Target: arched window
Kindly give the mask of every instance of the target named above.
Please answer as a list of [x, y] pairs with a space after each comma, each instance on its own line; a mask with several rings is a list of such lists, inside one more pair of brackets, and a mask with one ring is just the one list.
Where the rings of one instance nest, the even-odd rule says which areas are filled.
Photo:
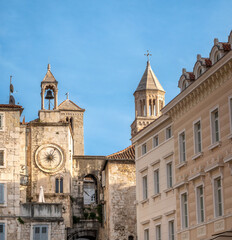
[[97, 201], [97, 183], [95, 177], [91, 175], [87, 175], [84, 179], [83, 190], [84, 204], [88, 205], [89, 204], [96, 203]]
[[134, 240], [134, 238], [131, 234], [128, 238], [128, 240]]
[[70, 121], [71, 128], [73, 131], [73, 118], [71, 116]]
[[157, 101], [153, 100], [153, 115], [156, 116], [157, 115], [156, 112], [156, 102]]
[[55, 180], [55, 192], [58, 193], [63, 193], [63, 178], [61, 177], [57, 177]]
[[200, 77], [201, 76], [203, 72], [202, 67], [200, 67], [198, 68], [197, 77]]

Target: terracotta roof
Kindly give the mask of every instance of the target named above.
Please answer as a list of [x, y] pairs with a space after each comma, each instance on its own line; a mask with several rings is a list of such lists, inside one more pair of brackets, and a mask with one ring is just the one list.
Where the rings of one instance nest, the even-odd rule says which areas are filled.
[[195, 74], [194, 76], [193, 72], [187, 72], [189, 75], [189, 79], [193, 81], [194, 79], [195, 81]]
[[120, 151], [107, 156], [105, 156], [109, 159], [125, 160], [134, 160], [135, 158], [135, 149], [134, 145], [132, 145], [128, 147], [123, 150]]
[[0, 108], [18, 108], [22, 109], [22, 106], [18, 105], [2, 104], [0, 104]]
[[230, 51], [231, 50], [231, 46], [230, 43], [222, 43], [223, 49], [226, 51]]
[[206, 67], [211, 67], [212, 65], [212, 63], [210, 59], [209, 58], [205, 58], [205, 63]]

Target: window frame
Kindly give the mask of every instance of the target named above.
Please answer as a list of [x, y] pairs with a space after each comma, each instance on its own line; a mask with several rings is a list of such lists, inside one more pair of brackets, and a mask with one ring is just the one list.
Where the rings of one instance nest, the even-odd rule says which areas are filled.
[[5, 127], [5, 113], [4, 112], [0, 112], [0, 116], [3, 116], [1, 117], [0, 118], [3, 120], [1, 121], [2, 125], [0, 127], [0, 132], [3, 131], [4, 131]]
[[160, 193], [160, 179], [159, 168], [158, 168], [154, 170], [154, 193], [155, 195]]
[[[175, 223], [174, 219], [172, 219], [168, 221], [168, 240], [175, 240]], [[170, 226], [172, 222], [172, 228], [173, 226], [172, 230], [173, 228], [173, 233], [169, 230], [171, 229]]]
[[232, 134], [232, 95], [228, 97], [228, 101], [229, 111], [229, 117], [230, 121], [229, 119], [230, 123], [230, 134]]
[[141, 150], [142, 155], [145, 155], [147, 152], [147, 145], [145, 142], [143, 145], [142, 143]]
[[[197, 119], [197, 120], [193, 122], [193, 130], [194, 146], [194, 154], [197, 154], [202, 153], [202, 127], [201, 118]], [[199, 150], [199, 145], [198, 132], [200, 132], [200, 148]], [[197, 125], [200, 124], [200, 129], [201, 130], [197, 129]]]
[[[219, 142], [220, 140], [220, 118], [219, 111], [219, 107], [218, 105], [216, 106], [210, 110], [210, 123], [211, 139], [211, 144], [214, 144]], [[218, 141], [216, 138], [216, 133], [215, 124], [214, 126], [215, 122], [215, 118], [213, 114], [217, 111], [218, 113], [218, 118], [217, 116], [218, 122]]]
[[[183, 130], [182, 131], [178, 133], [178, 137], [179, 149], [179, 163], [182, 163], [187, 162], [186, 149], [186, 138], [185, 129]], [[182, 137], [184, 135], [184, 142]], [[184, 148], [183, 147], [183, 141], [184, 143]], [[183, 148], [184, 150], [183, 152]]]
[[0, 165], [0, 168], [6, 168], [6, 149], [4, 148], [0, 148], [0, 151], [3, 151], [3, 165]]
[[[148, 199], [148, 175], [146, 174], [142, 176], [142, 185], [143, 199], [144, 200]], [[146, 178], [146, 182], [145, 180]]]
[[[173, 162], [172, 160], [168, 162], [167, 161], [166, 166], [167, 181], [167, 187], [168, 189], [173, 187]], [[169, 166], [171, 166], [171, 171], [169, 171]], [[171, 175], [169, 174], [170, 172], [171, 174]], [[171, 183], [170, 181], [171, 178]]]
[[[221, 175], [216, 175], [218, 176], [214, 176], [213, 181], [213, 191], [214, 207], [214, 216], [215, 218], [220, 217], [224, 215], [224, 207], [223, 190], [222, 179], [223, 179]], [[220, 185], [221, 194], [221, 215], [219, 215], [219, 212], [217, 199], [218, 195], [217, 197], [217, 190], [215, 185], [215, 181], [217, 181], [220, 178], [221, 187]]]
[[[144, 240], [149, 240], [149, 228], [145, 228], [147, 229], [144, 229]], [[147, 235], [146, 236], [146, 234], [147, 234]]]
[[[55, 193], [58, 194], [63, 194], [64, 192], [64, 177], [62, 176], [56, 176], [55, 179]], [[57, 183], [57, 179], [58, 181], [58, 186]], [[58, 192], [57, 189], [57, 185], [58, 187]], [[61, 189], [61, 185], [62, 187], [62, 192]], [[61, 184], [62, 182], [62, 186]]]
[[35, 222], [31, 223], [30, 238], [31, 239], [35, 239], [33, 238], [34, 236], [34, 227], [37, 225], [41, 226], [45, 225], [48, 226], [48, 240], [51, 240], [51, 223], [45, 222]]
[[[183, 191], [180, 195], [180, 202], [181, 218], [181, 229], [187, 229], [189, 226], [189, 220], [188, 205], [188, 193], [186, 190], [184, 193]], [[187, 210], [186, 209], [187, 213], [187, 214], [185, 212], [185, 206], [184, 204], [186, 203], [183, 203], [183, 196], [186, 195], [186, 200], [187, 198], [186, 202]], [[187, 222], [186, 219], [186, 215], [187, 215]]]
[[[169, 126], [165, 129], [165, 136], [166, 140], [170, 139], [172, 136], [172, 129], [171, 125]], [[168, 132], [170, 129], [170, 136], [168, 136]]]
[[[196, 199], [196, 211], [197, 223], [200, 224], [205, 222], [205, 197], [204, 184], [201, 183], [199, 184], [195, 187]], [[203, 221], [202, 218], [202, 211], [201, 207], [202, 209], [200, 198], [202, 197], [199, 194], [199, 189], [202, 188], [202, 194], [203, 210]]]
[[155, 239], [158, 240], [162, 240], [161, 223], [160, 225], [160, 223], [156, 225], [155, 228]]
[[3, 199], [4, 198], [3, 202], [0, 202], [0, 207], [6, 207], [7, 205], [7, 182], [2, 180], [1, 179], [0, 184], [4, 185], [3, 186], [4, 195]]
[[7, 240], [7, 220], [0, 220], [0, 224], [3, 224], [4, 226], [4, 240]]
[[153, 148], [155, 148], [159, 146], [159, 135], [158, 134], [154, 136], [153, 139]]

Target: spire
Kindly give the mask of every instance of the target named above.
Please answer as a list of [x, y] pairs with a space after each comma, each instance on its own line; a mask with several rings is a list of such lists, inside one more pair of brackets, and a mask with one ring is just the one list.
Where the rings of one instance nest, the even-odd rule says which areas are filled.
[[154, 73], [150, 65], [150, 61], [148, 59], [147, 64], [147, 65], [144, 73], [136, 90], [136, 91], [149, 90], [159, 90], [165, 92], [157, 78]]
[[47, 68], [47, 72], [43, 80], [41, 81], [44, 82], [57, 82], [51, 71], [51, 66], [48, 62]]

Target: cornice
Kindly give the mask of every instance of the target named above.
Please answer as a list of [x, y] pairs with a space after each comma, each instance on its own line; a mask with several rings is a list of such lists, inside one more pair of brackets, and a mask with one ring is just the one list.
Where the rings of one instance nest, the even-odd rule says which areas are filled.
[[232, 51], [228, 52], [221, 60], [214, 65], [200, 77], [187, 88], [177, 96], [161, 110], [162, 113], [170, 116], [174, 119], [178, 118], [194, 106], [196, 105], [204, 99], [217, 88], [232, 77]]

